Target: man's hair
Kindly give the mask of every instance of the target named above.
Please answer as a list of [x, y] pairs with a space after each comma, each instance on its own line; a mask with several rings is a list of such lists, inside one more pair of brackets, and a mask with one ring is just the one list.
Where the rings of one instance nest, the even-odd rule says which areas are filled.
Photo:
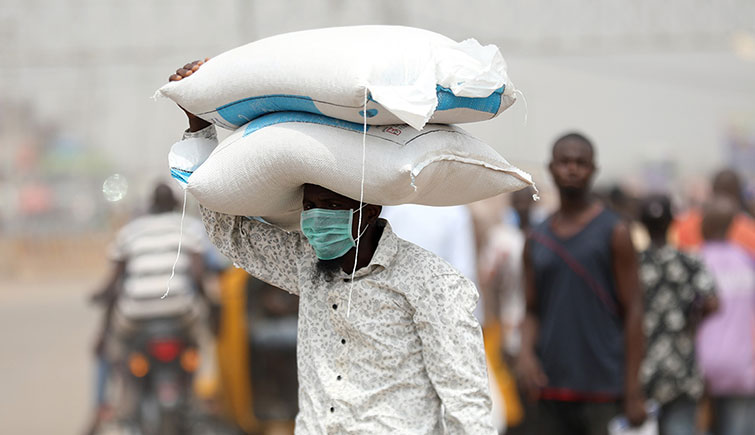
[[650, 234], [656, 234], [665, 233], [673, 220], [673, 216], [670, 198], [666, 195], [660, 194], [653, 194], [643, 200], [640, 209], [640, 220], [647, 229]]
[[704, 240], [708, 241], [719, 240], [725, 240], [729, 229], [734, 219], [737, 212], [737, 206], [733, 199], [725, 196], [719, 196], [711, 199], [703, 208], [703, 217], [701, 229]]
[[174, 210], [178, 203], [172, 190], [166, 183], [158, 183], [155, 187], [152, 198], [151, 211], [153, 213], [164, 213]]
[[552, 149], [552, 153], [555, 153], [556, 148], [561, 144], [568, 141], [575, 141], [580, 142], [586, 145], [593, 155], [595, 155], [595, 150], [593, 145], [591, 141], [584, 135], [578, 132], [570, 132], [563, 135], [556, 140], [553, 145]]
[[741, 179], [737, 173], [737, 172], [731, 169], [724, 169], [717, 172], [713, 177], [711, 185], [714, 195], [726, 195], [730, 197], [735, 201], [737, 206], [742, 206], [744, 203], [743, 192]]
[[313, 278], [314, 279], [321, 277], [327, 282], [331, 282], [335, 277], [338, 271], [342, 267], [343, 259], [344, 258], [340, 257], [339, 258], [328, 260], [324, 260], [318, 259], [316, 263], [316, 267]]

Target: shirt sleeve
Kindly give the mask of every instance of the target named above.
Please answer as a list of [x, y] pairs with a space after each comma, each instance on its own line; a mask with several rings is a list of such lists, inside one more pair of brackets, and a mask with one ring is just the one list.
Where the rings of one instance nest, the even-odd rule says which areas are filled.
[[469, 280], [455, 274], [448, 274], [438, 277], [429, 293], [410, 301], [415, 310], [414, 321], [422, 343], [422, 351], [428, 375], [444, 407], [444, 421], [447, 433], [460, 434], [497, 434], [492, 423], [492, 407], [481, 328], [473, 313], [477, 300], [477, 290]]
[[205, 227], [213, 244], [232, 261], [258, 279], [297, 295], [299, 291], [298, 281], [300, 261], [305, 254], [305, 242], [301, 233], [285, 231], [273, 225], [267, 224], [252, 218], [230, 215], [212, 211], [200, 205], [200, 210]]

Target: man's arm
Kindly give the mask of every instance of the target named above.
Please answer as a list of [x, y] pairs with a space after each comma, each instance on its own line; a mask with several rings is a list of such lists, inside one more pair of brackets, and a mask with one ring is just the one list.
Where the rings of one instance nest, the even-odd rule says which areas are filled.
[[306, 243], [300, 233], [285, 231], [275, 226], [263, 223], [254, 219], [215, 212], [200, 206], [200, 210], [205, 227], [214, 245], [235, 264], [243, 268], [253, 276], [267, 283], [298, 295], [299, 263], [306, 254]]
[[[298, 263], [304, 253], [304, 245], [301, 234], [285, 231], [277, 227], [263, 223], [254, 219], [212, 211], [200, 205], [202, 220], [210, 239], [217, 248], [232, 261], [257, 278], [294, 294], [298, 294]], [[184, 133], [183, 140], [172, 147], [180, 150], [183, 141], [192, 140], [196, 148], [213, 149], [218, 144], [214, 126], [208, 125], [203, 129], [193, 132], [191, 127]], [[198, 168], [202, 162], [194, 162], [189, 159], [178, 159], [173, 159]]]
[[526, 311], [521, 330], [521, 349], [516, 364], [516, 371], [523, 389], [529, 400], [534, 402], [538, 398], [540, 389], [547, 386], [548, 380], [535, 353], [535, 345], [538, 337], [539, 323], [538, 304], [536, 291], [534, 270], [531, 257], [531, 240], [528, 239], [524, 247], [522, 260], [523, 268]]
[[470, 281], [456, 274], [449, 274], [438, 277], [429, 293], [408, 302], [415, 308], [414, 321], [422, 343], [422, 351], [428, 375], [444, 407], [444, 419], [447, 432], [455, 434], [496, 434], [491, 417], [492, 404], [490, 396], [484, 348], [480, 326], [473, 314], [477, 298], [477, 291]]
[[638, 264], [636, 252], [632, 243], [629, 231], [625, 224], [621, 223], [615, 227], [612, 236], [612, 252], [613, 270], [623, 314], [625, 341], [625, 391], [624, 410], [627, 418], [632, 425], [640, 425], [646, 417], [644, 402], [644, 396], [639, 378], [639, 370], [644, 354], [644, 332], [642, 327], [643, 309], [643, 294], [640, 284], [638, 273]]
[[[228, 258], [254, 276], [261, 280], [298, 295], [298, 262], [305, 252], [301, 234], [285, 231], [279, 228], [252, 219], [215, 212], [200, 206], [200, 210], [205, 227], [214, 245]], [[174, 145], [169, 158], [172, 167], [190, 173], [204, 162], [195, 160], [207, 157], [217, 144], [216, 130], [212, 124], [181, 108], [187, 116], [189, 127], [184, 133], [182, 141]], [[185, 65], [169, 77], [169, 81], [179, 81], [197, 71], [208, 59], [191, 62]], [[181, 147], [190, 139], [194, 141], [190, 147]], [[181, 153], [183, 148], [187, 149], [191, 152]]]
[[109, 280], [103, 289], [92, 297], [93, 302], [104, 304], [105, 310], [100, 331], [95, 343], [95, 354], [102, 355], [104, 351], [105, 342], [112, 324], [112, 317], [117, 300], [121, 291], [123, 279], [125, 275], [126, 260], [117, 260], [114, 264]]

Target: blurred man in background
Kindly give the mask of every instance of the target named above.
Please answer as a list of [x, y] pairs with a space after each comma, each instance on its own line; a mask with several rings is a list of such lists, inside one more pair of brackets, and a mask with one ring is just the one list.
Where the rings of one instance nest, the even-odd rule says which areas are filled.
[[698, 357], [713, 403], [714, 424], [713, 433], [717, 435], [737, 435], [752, 434], [755, 426], [755, 264], [751, 255], [740, 245], [730, 239], [732, 224], [741, 210], [738, 204], [725, 197], [717, 197], [705, 208], [702, 223], [704, 242], [701, 252], [704, 261], [714, 276], [720, 299], [720, 309], [702, 324], [698, 336]]
[[[130, 341], [149, 321], [157, 319], [172, 319], [197, 341], [200, 331], [200, 299], [211, 305], [204, 288], [203, 234], [199, 231], [201, 226], [184, 221], [182, 235], [180, 230], [183, 217], [177, 210], [177, 201], [170, 187], [161, 183], [154, 188], [149, 214], [135, 219], [120, 230], [111, 246], [109, 256], [114, 263], [113, 271], [105, 287], [95, 298], [105, 304], [105, 315], [95, 350], [102, 361], [108, 360], [112, 363], [121, 362], [125, 358]], [[99, 405], [104, 405], [106, 375], [99, 374], [98, 396], [104, 401]], [[181, 255], [176, 255], [181, 245]], [[126, 407], [134, 405], [126, 403]], [[170, 291], [166, 293], [169, 284]]]
[[[712, 180], [712, 197], [717, 198], [727, 198], [735, 207], [736, 212], [726, 235], [728, 239], [740, 245], [751, 255], [755, 256], [755, 221], [749, 213], [745, 202], [741, 180], [738, 174], [730, 169], [725, 169], [716, 173]], [[677, 219], [671, 230], [671, 238], [681, 250], [699, 250], [704, 240], [702, 232], [702, 214], [700, 210], [695, 209], [689, 211]]]
[[695, 329], [700, 318], [708, 315], [717, 308], [714, 280], [700, 260], [682, 252], [667, 244], [667, 232], [672, 220], [671, 203], [669, 197], [662, 195], [652, 195], [644, 200], [640, 209], [640, 220], [646, 228], [651, 240], [649, 248], [640, 254], [640, 276], [645, 289], [645, 308], [644, 323], [647, 340], [647, 353], [641, 370], [648, 397], [657, 401], [660, 406], [659, 425], [660, 433], [666, 435], [689, 435], [695, 433], [697, 407], [704, 390], [704, 384], [696, 362], [695, 344]]
[[531, 231], [524, 249], [524, 268], [526, 312], [522, 330], [522, 345], [517, 364], [520, 379], [529, 399], [537, 401], [537, 415], [525, 417], [537, 419], [538, 434], [606, 434], [609, 421], [623, 410], [632, 425], [640, 424], [645, 420], [644, 398], [637, 374], [643, 356], [642, 295], [638, 279], [637, 260], [627, 226], [616, 215], [594, 199], [591, 193], [591, 183], [596, 170], [592, 143], [581, 134], [571, 132], [554, 143], [549, 169], [559, 192], [560, 208], [543, 223]]
[[484, 300], [485, 316], [487, 322], [486, 341], [489, 363], [498, 375], [497, 379], [504, 399], [507, 424], [510, 431], [521, 423], [523, 416], [522, 405], [514, 381], [508, 382], [510, 370], [507, 363], [518, 355], [521, 341], [520, 328], [525, 309], [522, 273], [522, 256], [526, 235], [531, 227], [535, 192], [531, 187], [510, 194], [510, 205], [503, 221], [489, 230], [480, 255], [480, 289]]

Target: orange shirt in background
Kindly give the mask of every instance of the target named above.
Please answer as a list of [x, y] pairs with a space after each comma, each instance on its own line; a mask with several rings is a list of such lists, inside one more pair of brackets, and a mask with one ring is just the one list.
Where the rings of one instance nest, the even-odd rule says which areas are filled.
[[[680, 215], [673, 223], [670, 229], [669, 234], [670, 242], [682, 250], [690, 250], [695, 251], [699, 249], [702, 244], [703, 240], [701, 228], [702, 222], [702, 215], [699, 210], [693, 210]], [[728, 239], [740, 245], [752, 255], [755, 256], [755, 221], [747, 215], [743, 213], [739, 213], [734, 219], [729, 230]]]

